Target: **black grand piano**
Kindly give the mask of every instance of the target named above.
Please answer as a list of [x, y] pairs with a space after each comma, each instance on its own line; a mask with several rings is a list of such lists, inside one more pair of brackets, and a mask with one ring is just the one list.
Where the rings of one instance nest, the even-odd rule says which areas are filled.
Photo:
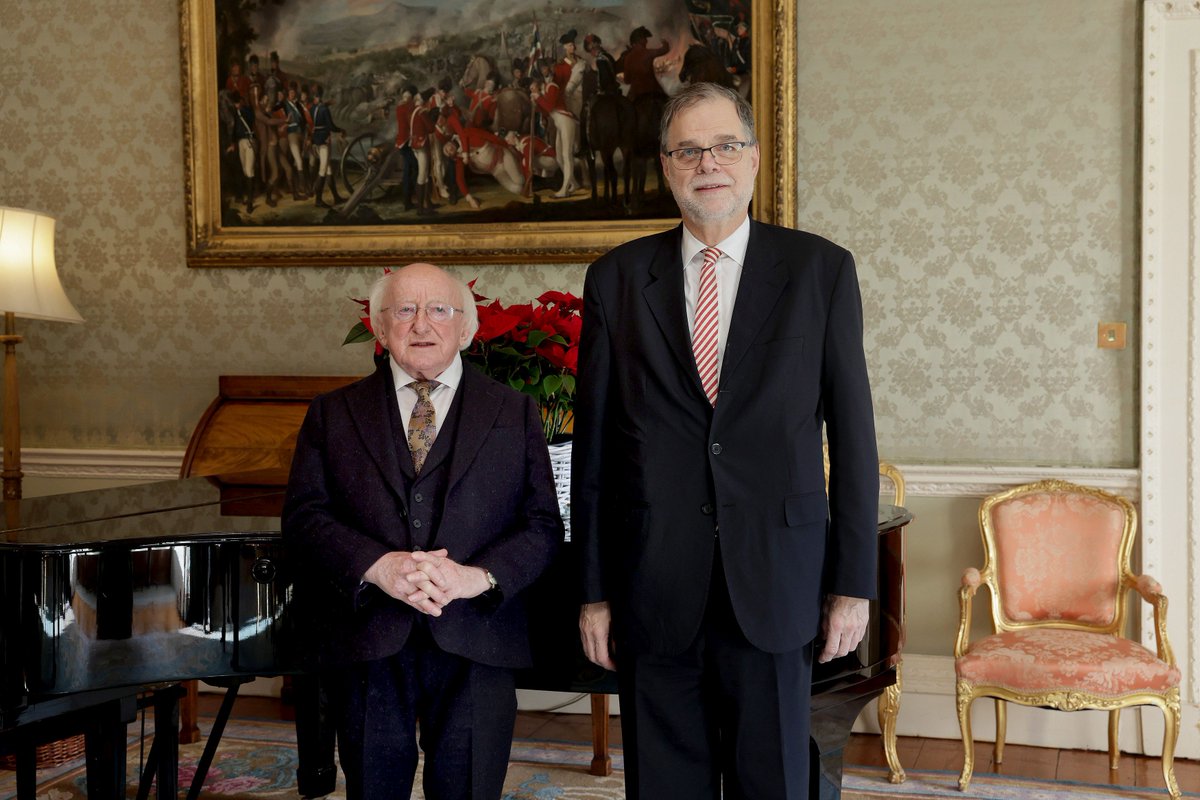
[[[221, 711], [227, 715], [239, 683], [260, 676], [298, 673], [302, 625], [292, 607], [292, 577], [280, 538], [278, 513], [283, 493], [278, 487], [226, 492], [217, 480], [194, 478], [23, 500], [0, 535], [0, 751], [18, 755], [18, 797], [33, 798], [35, 744], [84, 732], [90, 796], [125, 796], [126, 727], [142, 704], [155, 708], [155, 738], [141, 782], [143, 798], [151, 776], [156, 776], [159, 796], [176, 796], [179, 682], [197, 679], [230, 687]], [[814, 798], [840, 796], [841, 750], [863, 705], [896, 681], [896, 666], [903, 641], [903, 529], [911, 517], [902, 507], [880, 506], [880, 601], [873, 604], [869, 635], [857, 652], [815, 670], [813, 735], [822, 770], [814, 770]], [[520, 687], [604, 695], [615, 691], [614, 676], [587, 663], [579, 646], [571, 586], [571, 545], [566, 546], [558, 566], [532, 591], [535, 667], [519, 676]], [[301, 746], [302, 794], [318, 795], [334, 774], [327, 732], [302, 731], [312, 749]], [[211, 759], [225, 716], [219, 715], [205, 757]], [[306, 727], [320, 723], [298, 708]], [[299, 702], [315, 703], [307, 689]], [[299, 676], [311, 688], [311, 676]]]

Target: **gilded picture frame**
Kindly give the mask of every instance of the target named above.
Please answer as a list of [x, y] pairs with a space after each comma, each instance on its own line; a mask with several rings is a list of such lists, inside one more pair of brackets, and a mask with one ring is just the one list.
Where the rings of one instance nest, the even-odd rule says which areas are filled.
[[[400, 264], [419, 259], [441, 263], [586, 263], [621, 242], [673, 226], [678, 217], [635, 218], [621, 205], [598, 206], [593, 218], [531, 221], [523, 218], [520, 207], [503, 221], [463, 221], [464, 213], [436, 214], [399, 224], [383, 220], [341, 224], [332, 211], [315, 221], [255, 224], [254, 211], [267, 220], [265, 179], [257, 183], [257, 202], [247, 214], [229, 175], [237, 175], [238, 154], [229, 144], [228, 92], [221, 92], [228, 70], [220, 64], [217, 20], [218, 6], [241, 8], [257, 5], [228, 0], [182, 0], [180, 13], [187, 233], [186, 260], [188, 267], [311, 266], [355, 266]], [[751, 63], [743, 90], [754, 108], [761, 160], [752, 212], [756, 219], [790, 226], [795, 223], [796, 129], [796, 5], [794, 0], [727, 0], [732, 5], [750, 8]], [[678, 4], [692, 31], [696, 31], [693, 7], [711, 8], [694, 0], [662, 0]], [[514, 0], [483, 0], [483, 4], [503, 13]], [[266, 60], [269, 41], [255, 44], [255, 54]], [[658, 190], [653, 170], [646, 180], [648, 193]], [[372, 6], [376, 0], [355, 0], [354, 4]], [[287, 7], [291, 0], [262, 6]], [[553, 53], [556, 41], [542, 42]], [[587, 193], [578, 191], [580, 208]], [[307, 0], [308, 9], [322, 0]], [[547, 29], [547, 40], [559, 33]], [[394, 102], [389, 96], [376, 104]]]

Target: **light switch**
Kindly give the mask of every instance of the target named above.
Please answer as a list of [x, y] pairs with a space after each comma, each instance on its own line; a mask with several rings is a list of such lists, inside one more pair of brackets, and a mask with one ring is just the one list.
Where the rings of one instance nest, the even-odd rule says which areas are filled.
[[1098, 326], [1097, 347], [1104, 349], [1126, 349], [1126, 322], [1101, 322]]

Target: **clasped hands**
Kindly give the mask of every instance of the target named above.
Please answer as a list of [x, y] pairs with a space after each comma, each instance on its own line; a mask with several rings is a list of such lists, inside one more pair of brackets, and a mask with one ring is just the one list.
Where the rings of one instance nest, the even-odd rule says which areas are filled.
[[457, 599], [468, 599], [480, 595], [491, 587], [485, 569], [460, 564], [449, 558], [445, 548], [432, 551], [396, 551], [385, 554], [364, 573], [364, 580], [377, 586], [388, 595], [430, 616], [438, 617], [449, 603]]

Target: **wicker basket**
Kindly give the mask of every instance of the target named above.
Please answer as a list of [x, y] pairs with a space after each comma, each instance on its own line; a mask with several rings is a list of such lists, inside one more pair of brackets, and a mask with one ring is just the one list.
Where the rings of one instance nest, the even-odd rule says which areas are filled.
[[[82, 733], [59, 740], [41, 745], [36, 748], [36, 765], [38, 769], [58, 766], [77, 759], [83, 758], [85, 754], [85, 738]], [[10, 754], [0, 755], [0, 769], [16, 770], [17, 765], [16, 754]]]
[[548, 446], [560, 513], [563, 520], [565, 531], [565, 541], [570, 541], [571, 537], [570, 520], [570, 503], [571, 459], [572, 447], [570, 441], [559, 444], [552, 444]]

